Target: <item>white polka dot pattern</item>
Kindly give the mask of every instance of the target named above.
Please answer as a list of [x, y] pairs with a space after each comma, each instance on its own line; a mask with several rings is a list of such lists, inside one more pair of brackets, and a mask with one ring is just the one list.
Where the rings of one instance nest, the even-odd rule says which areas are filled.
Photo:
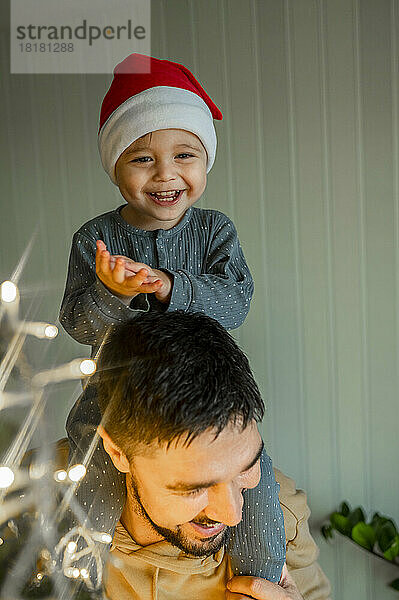
[[134, 260], [145, 263], [154, 268], [165, 270], [173, 276], [173, 287], [168, 311], [181, 310], [188, 312], [202, 312], [217, 320], [227, 329], [240, 327], [248, 313], [253, 292], [253, 281], [238, 240], [236, 229], [230, 219], [218, 211], [190, 207], [180, 223], [169, 230], [145, 231], [134, 227], [125, 222], [120, 213], [121, 207], [89, 221], [73, 237], [66, 287], [60, 313], [60, 322], [69, 334], [78, 342], [98, 347], [110, 325], [136, 318], [143, 312], [153, 309], [164, 310], [151, 294], [151, 301], [144, 295], [138, 295], [128, 307], [105, 288], [95, 274], [95, 261], [96, 239], [103, 239], [111, 254], [125, 255]]
[[265, 578], [273, 582], [279, 582], [286, 555], [286, 544], [283, 515], [279, 500], [279, 484], [276, 482], [271, 460], [264, 449], [261, 458], [261, 481], [256, 488], [247, 490], [244, 495], [243, 519], [237, 527], [233, 528], [228, 547], [234, 574], [239, 575], [250, 575]]

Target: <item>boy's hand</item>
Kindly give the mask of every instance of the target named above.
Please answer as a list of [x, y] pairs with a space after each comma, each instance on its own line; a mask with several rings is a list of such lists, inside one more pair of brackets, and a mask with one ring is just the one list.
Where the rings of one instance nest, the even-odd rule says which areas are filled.
[[173, 283], [173, 278], [168, 274], [162, 271], [155, 269], [152, 270], [158, 278], [162, 281], [162, 286], [155, 293], [155, 297], [162, 303], [166, 303], [170, 300]]
[[154, 293], [162, 287], [163, 283], [149, 266], [129, 261], [138, 266], [137, 271], [133, 271], [133, 268], [125, 269], [126, 259], [122, 257], [117, 257], [115, 261], [111, 261], [111, 255], [107, 250], [104, 242], [98, 239], [96, 254], [96, 274], [102, 282], [111, 292], [119, 297], [127, 306], [135, 296], [140, 293]]
[[154, 270], [147, 265], [143, 263], [138, 263], [127, 257], [122, 255], [110, 255], [110, 265], [112, 270], [116, 264], [117, 259], [123, 259], [124, 263], [125, 270], [127, 278], [135, 275], [142, 269], [146, 269], [149, 274], [144, 282], [145, 283], [151, 283], [160, 278], [154, 274]]
[[278, 585], [265, 579], [246, 576], [236, 576], [229, 580], [227, 584], [226, 596], [226, 600], [303, 600], [292, 578], [289, 574], [286, 565], [284, 565], [280, 582]]

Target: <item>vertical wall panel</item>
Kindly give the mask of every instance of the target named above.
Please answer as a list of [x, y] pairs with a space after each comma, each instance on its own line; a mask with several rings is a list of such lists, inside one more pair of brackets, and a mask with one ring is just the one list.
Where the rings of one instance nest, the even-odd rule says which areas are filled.
[[[216, 123], [219, 152], [200, 206], [220, 209], [234, 220], [257, 286], [249, 317], [235, 336], [249, 356], [268, 407], [262, 431], [275, 463], [307, 490], [312, 511], [311, 527], [321, 549], [320, 562], [332, 581], [334, 600], [387, 600], [394, 596], [385, 584], [397, 575], [393, 567], [381, 565], [342, 538], [327, 546], [318, 533], [321, 523], [343, 498], [370, 514], [377, 509], [399, 521], [398, 441], [399, 305], [399, 145], [398, 0], [152, 0], [152, 49], [154, 56], [179, 61], [191, 67], [224, 114], [224, 121]], [[72, 234], [82, 222], [124, 201], [102, 169], [97, 152], [97, 128], [100, 103], [112, 77], [104, 75], [9, 75], [8, 70], [8, 34], [2, 29], [1, 44], [2, 179], [0, 277], [9, 277], [37, 225], [38, 235], [22, 276], [23, 310], [43, 319], [56, 319], [62, 294]], [[36, 366], [54, 364], [89, 352], [62, 332], [54, 344], [30, 343], [26, 350]], [[47, 416], [51, 438], [62, 436], [66, 414], [80, 390], [74, 385], [58, 388], [51, 394]]]
[[[323, 3], [324, 29], [326, 48], [326, 85], [328, 133], [330, 204], [330, 221], [332, 240], [332, 309], [334, 316], [333, 336], [335, 343], [336, 370], [333, 374], [335, 396], [330, 399], [336, 407], [335, 418], [331, 420], [331, 426], [336, 427], [335, 444], [336, 456], [332, 456], [332, 462], [336, 465], [331, 474], [336, 477], [336, 489], [330, 505], [332, 510], [344, 496], [350, 499], [364, 497], [364, 476], [365, 470], [364, 449], [363, 406], [361, 360], [361, 342], [359, 251], [358, 186], [357, 177], [356, 128], [353, 35], [353, 24], [354, 16], [351, 5], [344, 1], [338, 3], [334, 1]], [[335, 585], [337, 597], [350, 598], [359, 595], [368, 598], [367, 582], [368, 562], [362, 553], [353, 556], [353, 550], [341, 542], [336, 556]], [[353, 444], [353, 431], [356, 426], [359, 443]], [[353, 570], [358, 576], [352, 576]]]

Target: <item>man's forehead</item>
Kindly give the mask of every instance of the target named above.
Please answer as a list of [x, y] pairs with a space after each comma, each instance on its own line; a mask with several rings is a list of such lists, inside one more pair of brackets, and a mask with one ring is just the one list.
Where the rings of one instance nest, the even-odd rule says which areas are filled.
[[229, 425], [216, 436], [214, 430], [210, 429], [192, 439], [187, 445], [186, 436], [175, 440], [170, 444], [152, 445], [145, 454], [141, 453], [134, 461], [137, 466], [148, 470], [147, 476], [157, 478], [161, 486], [172, 487], [176, 481], [189, 481], [193, 475], [209, 476], [216, 478], [238, 473], [245, 469], [260, 451], [261, 447], [261, 439], [254, 420], [244, 429], [235, 425]]

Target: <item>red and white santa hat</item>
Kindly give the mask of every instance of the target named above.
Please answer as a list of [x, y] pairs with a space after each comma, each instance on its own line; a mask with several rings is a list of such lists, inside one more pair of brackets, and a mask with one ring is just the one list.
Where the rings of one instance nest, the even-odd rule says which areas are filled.
[[171, 61], [158, 59], [145, 55], [133, 53], [115, 67], [113, 81], [103, 100], [101, 109], [98, 139], [98, 144], [103, 167], [115, 185], [115, 165], [120, 155], [137, 139], [146, 134], [157, 130], [175, 128], [187, 130], [198, 136], [207, 151], [207, 173], [211, 169], [215, 158], [217, 142], [213, 119], [221, 120], [224, 116], [189, 70], [182, 65]]

